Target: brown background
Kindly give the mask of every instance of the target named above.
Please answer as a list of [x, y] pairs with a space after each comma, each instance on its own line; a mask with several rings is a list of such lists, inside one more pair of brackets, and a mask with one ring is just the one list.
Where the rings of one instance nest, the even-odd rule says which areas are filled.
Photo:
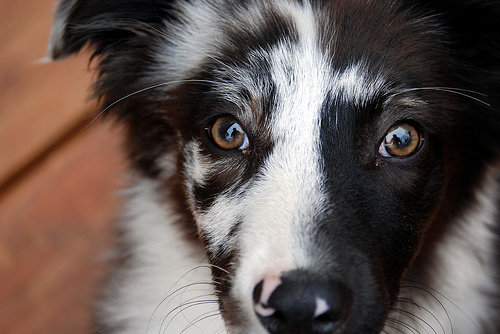
[[108, 256], [113, 244], [112, 225], [120, 204], [119, 190], [123, 183], [125, 165], [120, 147], [121, 139], [120, 130], [108, 122], [90, 120], [98, 108], [94, 103], [87, 101], [88, 87], [91, 77], [87, 70], [87, 58], [85, 54], [60, 62], [48, 64], [35, 64], [36, 59], [44, 57], [55, 0], [0, 0], [0, 322], [0, 334], [89, 333], [92, 320], [92, 305], [100, 284], [106, 272]]

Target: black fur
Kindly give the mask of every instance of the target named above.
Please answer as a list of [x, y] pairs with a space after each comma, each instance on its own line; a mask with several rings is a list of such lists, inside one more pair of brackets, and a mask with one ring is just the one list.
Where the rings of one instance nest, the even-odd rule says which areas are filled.
[[[315, 245], [310, 251], [318, 261], [310, 267], [333, 280], [339, 279], [355, 293], [351, 311], [357, 318], [349, 320], [341, 333], [379, 333], [384, 326], [384, 321], [396, 302], [405, 274], [415, 272], [424, 280], [436, 244], [450, 230], [450, 224], [474, 203], [473, 195], [488, 166], [498, 164], [500, 141], [500, 1], [383, 1], [311, 0], [317, 12], [321, 46], [333, 70], [342, 72], [354, 63], [363, 62], [364, 76], [374, 79], [382, 73], [390, 82], [375, 97], [360, 103], [349, 103], [331, 94], [326, 96], [322, 107], [321, 136], [322, 166], [328, 203], [318, 217], [311, 217]], [[171, 43], [169, 27], [184, 24], [178, 10], [178, 1], [87, 1], [62, 1], [60, 13], [69, 12], [61, 40], [52, 50], [53, 58], [62, 58], [78, 51], [88, 44], [93, 50], [100, 76], [94, 90], [104, 106], [128, 126], [128, 152], [136, 170], [149, 178], [159, 178], [162, 172], [159, 160], [167, 150], [183, 153], [185, 143], [195, 139], [202, 143], [201, 153], [210, 160], [225, 162], [213, 169], [205, 183], [193, 185], [193, 198], [201, 213], [211, 208], [217, 195], [231, 189], [235, 198], [257, 174], [273, 148], [270, 123], [278, 98], [271, 78], [269, 60], [251, 52], [269, 49], [280, 43], [294, 45], [299, 37], [293, 23], [279, 13], [267, 12], [260, 27], [227, 27], [224, 31], [225, 43], [219, 47], [217, 57], [208, 57], [202, 65], [186, 77], [188, 81], [169, 91], [162, 84], [170, 79], [155, 76], [158, 59], [158, 44]], [[207, 128], [220, 114], [247, 120], [244, 128], [253, 143], [248, 155], [218, 149], [207, 132]], [[378, 148], [388, 129], [399, 123], [411, 123], [424, 138], [415, 155], [404, 159], [380, 157]], [[215, 278], [221, 280], [220, 305], [229, 325], [244, 317], [230, 295], [231, 276], [238, 261], [238, 250], [228, 254], [213, 248], [208, 255], [214, 265], [225, 268], [213, 270]], [[254, 74], [253, 80], [266, 88], [259, 97], [254, 96], [226, 70], [224, 64]], [[250, 116], [237, 104], [226, 101], [216, 82], [230, 83], [238, 88], [236, 95], [252, 111]], [[211, 1], [229, 17], [254, 1]], [[481, 333], [499, 333], [500, 325], [498, 319], [492, 319]], [[243, 222], [236, 222], [225, 244], [230, 244], [237, 236]], [[488, 296], [498, 315], [500, 296]], [[457, 87], [454, 91], [434, 87]], [[408, 100], [417, 101], [418, 106], [408, 104]], [[199, 234], [200, 238], [208, 244], [206, 236]]]

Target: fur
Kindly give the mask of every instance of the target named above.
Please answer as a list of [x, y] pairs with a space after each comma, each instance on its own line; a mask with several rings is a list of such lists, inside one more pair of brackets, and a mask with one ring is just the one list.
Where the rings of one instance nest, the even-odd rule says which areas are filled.
[[[128, 128], [126, 148], [132, 164], [132, 185], [120, 225], [123, 242], [118, 254], [122, 258], [98, 307], [99, 321], [95, 329], [101, 333], [220, 333], [243, 334], [500, 333], [499, 217], [500, 25], [500, 1], [314, 0], [63, 0], [57, 9], [47, 57], [59, 60], [90, 46], [99, 76], [94, 88], [106, 114], [112, 114]], [[231, 117], [243, 130], [249, 147], [231, 150], [219, 148], [211, 130], [219, 117]], [[403, 125], [413, 127], [421, 139], [413, 152], [403, 158], [389, 155], [383, 143], [391, 129]]]

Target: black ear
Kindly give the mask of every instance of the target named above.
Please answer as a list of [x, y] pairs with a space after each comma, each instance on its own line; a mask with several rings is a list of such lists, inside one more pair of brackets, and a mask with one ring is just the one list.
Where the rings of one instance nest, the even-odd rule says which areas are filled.
[[420, 13], [429, 17], [437, 23], [429, 29], [436, 29], [444, 46], [450, 53], [451, 57], [446, 59], [450, 66], [451, 70], [448, 76], [451, 86], [464, 89], [464, 94], [472, 98], [462, 100], [463, 108], [456, 118], [461, 120], [457, 130], [460, 134], [449, 151], [460, 150], [462, 156], [468, 156], [470, 161], [491, 161], [500, 157], [500, 142], [498, 134], [500, 130], [500, 0], [401, 0], [408, 4], [410, 9], [419, 8]]
[[500, 1], [496, 0], [419, 0], [430, 12], [438, 15], [438, 21], [442, 22], [444, 26], [445, 32], [450, 38], [446, 41], [455, 53], [455, 58], [467, 67], [471, 69], [470, 75], [480, 81], [487, 79], [489, 88], [494, 88], [488, 93], [492, 96], [500, 96]]
[[456, 39], [456, 45], [459, 50], [463, 52], [462, 57], [466, 60], [474, 62], [480, 66], [500, 68], [500, 1], [496, 0], [447, 0], [445, 1], [430, 1], [432, 7], [437, 7], [439, 12], [444, 13], [444, 18], [452, 33]]
[[152, 27], [156, 28], [162, 24], [162, 20], [168, 19], [171, 15], [174, 0], [62, 0], [57, 8], [48, 47], [48, 57], [54, 60], [63, 58], [77, 52], [88, 43], [95, 47], [95, 54], [99, 55], [111, 51], [117, 46], [124, 47], [123, 43], [127, 41], [135, 35], [146, 33]]
[[484, 94], [479, 97], [490, 105], [486, 113], [481, 114], [478, 109], [474, 109], [474, 114], [469, 117], [470, 122], [483, 119], [483, 133], [477, 135], [483, 143], [488, 143], [498, 155], [500, 147], [498, 132], [500, 128], [500, 1], [496, 0], [443, 0], [439, 1], [429, 0], [419, 0], [424, 2], [439, 15], [439, 20], [444, 23], [445, 32], [449, 37], [447, 43], [451, 49], [457, 62], [457, 67], [460, 83], [465, 87]]

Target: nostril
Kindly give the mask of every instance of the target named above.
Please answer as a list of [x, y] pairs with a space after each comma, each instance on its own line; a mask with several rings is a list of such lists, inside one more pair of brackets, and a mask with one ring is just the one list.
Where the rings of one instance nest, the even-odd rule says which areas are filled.
[[256, 285], [253, 291], [253, 298], [254, 304], [260, 303], [259, 302], [261, 297], [262, 289], [264, 281], [265, 280], [262, 280]]
[[314, 333], [330, 333], [340, 324], [345, 320], [343, 316], [342, 311], [335, 308], [335, 305], [331, 305], [332, 301], [328, 301], [320, 297], [316, 297], [316, 306], [314, 315], [312, 321], [312, 326]]
[[320, 297], [316, 297], [316, 306], [314, 316], [314, 321], [320, 321], [324, 322], [329, 321], [336, 321], [341, 320], [347, 317], [351, 307], [351, 298], [346, 291], [336, 291], [329, 301]]
[[342, 322], [342, 317], [336, 312], [332, 312], [329, 308], [329, 310], [321, 314], [314, 317], [313, 322], [313, 326], [317, 332], [322, 333], [327, 333], [332, 331], [336, 328], [338, 324]]
[[254, 309], [257, 314], [263, 317], [268, 317], [274, 314], [276, 311], [275, 309], [269, 306], [269, 300], [271, 296], [274, 291], [281, 283], [281, 279], [276, 276], [271, 276], [266, 278], [257, 284], [254, 289], [253, 293]]
[[331, 315], [326, 313], [324, 314], [323, 314], [314, 318], [314, 321], [326, 323], [335, 321], [335, 317], [334, 317]]

